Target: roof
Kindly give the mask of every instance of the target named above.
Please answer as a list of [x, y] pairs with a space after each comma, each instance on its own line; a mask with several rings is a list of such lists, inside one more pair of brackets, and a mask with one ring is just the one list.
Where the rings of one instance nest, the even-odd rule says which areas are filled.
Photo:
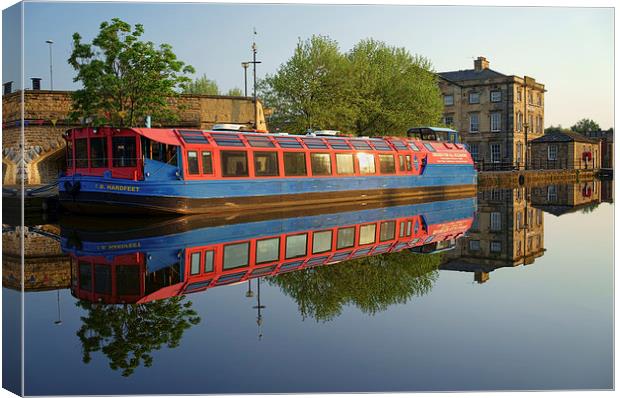
[[462, 81], [475, 80], [495, 78], [502, 77], [507, 77], [507, 76], [499, 72], [487, 68], [480, 71], [473, 69], [455, 71], [443, 72], [438, 73], [439, 76], [447, 80], [458, 82]]
[[530, 141], [533, 143], [561, 142], [577, 142], [594, 143], [598, 143], [598, 141], [593, 139], [588, 138], [578, 133], [570, 131], [564, 132], [555, 131], [544, 134], [543, 136]]
[[408, 132], [418, 129], [428, 129], [435, 132], [448, 132], [457, 133], [457, 131], [449, 128], [437, 127], [426, 126], [422, 127], [414, 127], [409, 129]]

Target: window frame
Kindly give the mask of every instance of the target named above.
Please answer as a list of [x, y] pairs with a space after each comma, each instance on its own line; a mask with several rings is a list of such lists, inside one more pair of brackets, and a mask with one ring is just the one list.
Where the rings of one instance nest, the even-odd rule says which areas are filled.
[[[219, 150], [219, 156], [221, 176], [225, 178], [246, 178], [250, 176], [248, 150]], [[243, 154], [245, 159], [245, 170], [246, 168], [245, 174], [241, 175], [233, 174], [235, 175], [229, 175], [225, 173], [225, 166], [224, 162], [228, 154], [237, 154]]]

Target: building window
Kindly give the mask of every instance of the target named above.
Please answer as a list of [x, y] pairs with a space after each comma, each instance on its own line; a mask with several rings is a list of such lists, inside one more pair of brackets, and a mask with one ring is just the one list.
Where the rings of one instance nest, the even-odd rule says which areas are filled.
[[222, 174], [225, 177], [239, 177], [248, 176], [247, 157], [247, 153], [242, 151], [220, 151], [221, 160]]
[[469, 93], [469, 103], [472, 104], [476, 104], [480, 103], [480, 94], [477, 92], [471, 92], [473, 93]]
[[517, 163], [519, 163], [521, 162], [522, 156], [523, 144], [520, 142], [517, 143], [516, 157]]
[[542, 96], [539, 92], [539, 94], [537, 94], [537, 105], [542, 106]]
[[375, 169], [374, 155], [366, 153], [358, 153], [357, 156], [359, 165], [360, 173], [363, 174], [374, 174], [376, 170]]
[[469, 250], [472, 251], [479, 251], [480, 249], [480, 241], [478, 240], [470, 240], [469, 243]]
[[255, 176], [279, 176], [279, 170], [277, 152], [254, 152], [254, 158]]
[[452, 126], [454, 125], [454, 121], [453, 116], [445, 116], [444, 119], [444, 124], [448, 126]]
[[521, 102], [522, 100], [522, 94], [521, 89], [517, 89], [517, 102]]
[[286, 176], [303, 176], [307, 175], [305, 153], [297, 152], [284, 152], [284, 171]]
[[394, 157], [393, 155], [379, 154], [380, 170], [381, 174], [394, 174], [395, 172], [395, 162]]
[[499, 163], [500, 161], [501, 153], [501, 149], [500, 144], [496, 143], [492, 143], [494, 144], [490, 144], [491, 160], [491, 162], [495, 163]]
[[454, 96], [452, 95], [444, 95], [444, 105], [449, 106], [454, 105]]
[[550, 144], [548, 147], [548, 160], [553, 160], [554, 162], [557, 158], [557, 154], [558, 148], [556, 144]]
[[542, 224], [542, 211], [541, 209], [537, 209], [536, 212], [537, 224], [540, 225]]
[[490, 251], [496, 253], [502, 252], [501, 251], [501, 242], [499, 241], [492, 241], [490, 244]]
[[501, 91], [495, 90], [490, 92], [490, 98], [491, 102], [501, 102]]
[[521, 112], [518, 112], [517, 115], [517, 131], [522, 131], [523, 127], [523, 116]]
[[550, 202], [556, 202], [557, 200], [557, 186], [555, 185], [549, 185], [547, 188], [547, 201]]
[[499, 132], [501, 129], [501, 113], [499, 112], [492, 112], [491, 115], [491, 131], [494, 132]]
[[537, 132], [539, 133], [543, 133], [543, 120], [542, 116], [538, 116], [537, 119]]
[[499, 212], [491, 212], [490, 215], [490, 227], [491, 231], [501, 231], [501, 213]]
[[330, 154], [326, 153], [313, 153], [310, 155], [311, 159], [311, 167], [313, 175], [331, 175], [331, 159]]
[[517, 230], [523, 229], [522, 228], [522, 219], [523, 217], [521, 211], [517, 212], [516, 225]]
[[533, 120], [533, 115], [530, 114], [528, 117], [528, 123], [527, 127], [529, 132], [534, 132], [534, 128], [535, 128]]
[[476, 143], [471, 143], [473, 144], [469, 144], [470, 150], [471, 155], [474, 161], [478, 161], [479, 159], [479, 145]]
[[470, 121], [469, 132], [479, 132], [479, 114], [477, 113], [472, 113], [469, 115]]
[[532, 91], [529, 91], [528, 94], [528, 104], [532, 105], [533, 103], [533, 95]]

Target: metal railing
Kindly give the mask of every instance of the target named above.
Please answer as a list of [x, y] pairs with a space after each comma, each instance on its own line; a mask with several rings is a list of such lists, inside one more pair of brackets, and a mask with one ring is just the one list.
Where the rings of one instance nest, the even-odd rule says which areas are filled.
[[505, 171], [534, 170], [566, 170], [581, 169], [579, 170], [593, 169], [593, 161], [584, 161], [581, 159], [573, 161], [569, 159], [558, 159], [554, 160], [542, 159], [534, 159], [530, 160], [527, 169], [524, 162], [504, 162], [506, 161], [494, 162], [486, 161], [483, 159], [475, 162], [475, 166], [478, 171]]

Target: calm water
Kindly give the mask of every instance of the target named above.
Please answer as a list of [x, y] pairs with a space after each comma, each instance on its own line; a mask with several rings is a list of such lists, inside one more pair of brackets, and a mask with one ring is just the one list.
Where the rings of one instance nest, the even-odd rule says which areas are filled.
[[[30, 231], [26, 242], [47, 254], [47, 260], [31, 260], [26, 270], [26, 285], [33, 289], [25, 295], [25, 391], [28, 395], [282, 392], [561, 389], [612, 389], [613, 299], [613, 206], [608, 186], [596, 181], [562, 186], [520, 188], [479, 192], [477, 198], [292, 217], [277, 220], [245, 219], [214, 225], [175, 224], [171, 227], [131, 228], [116, 236], [100, 231], [79, 234], [80, 229], [109, 225], [95, 220], [37, 227], [48, 237]], [[194, 247], [222, 249], [224, 243], [255, 242], [253, 238], [327, 229], [401, 218], [421, 221], [419, 232], [430, 227], [428, 235], [457, 234], [451, 249], [428, 255], [404, 251], [368, 257], [258, 279], [176, 297], [170, 288], [186, 270], [185, 257]], [[136, 306], [108, 305], [74, 297], [85, 290], [109, 291], [116, 282], [116, 293], [146, 295], [153, 292], [167, 298]], [[67, 256], [71, 254], [92, 259], [100, 249], [99, 263], [145, 264], [145, 271], [133, 273], [117, 267], [114, 275], [104, 265], [96, 269], [94, 287], [85, 282], [86, 274]], [[225, 260], [233, 265], [243, 263], [243, 245], [231, 247]], [[377, 225], [377, 237], [388, 238], [393, 224]], [[293, 240], [280, 247], [280, 252], [299, 250]], [[265, 241], [260, 255], [269, 257], [270, 243]], [[64, 254], [52, 236], [61, 235]], [[4, 297], [18, 293], [5, 286]], [[76, 280], [71, 294], [71, 266]]]

